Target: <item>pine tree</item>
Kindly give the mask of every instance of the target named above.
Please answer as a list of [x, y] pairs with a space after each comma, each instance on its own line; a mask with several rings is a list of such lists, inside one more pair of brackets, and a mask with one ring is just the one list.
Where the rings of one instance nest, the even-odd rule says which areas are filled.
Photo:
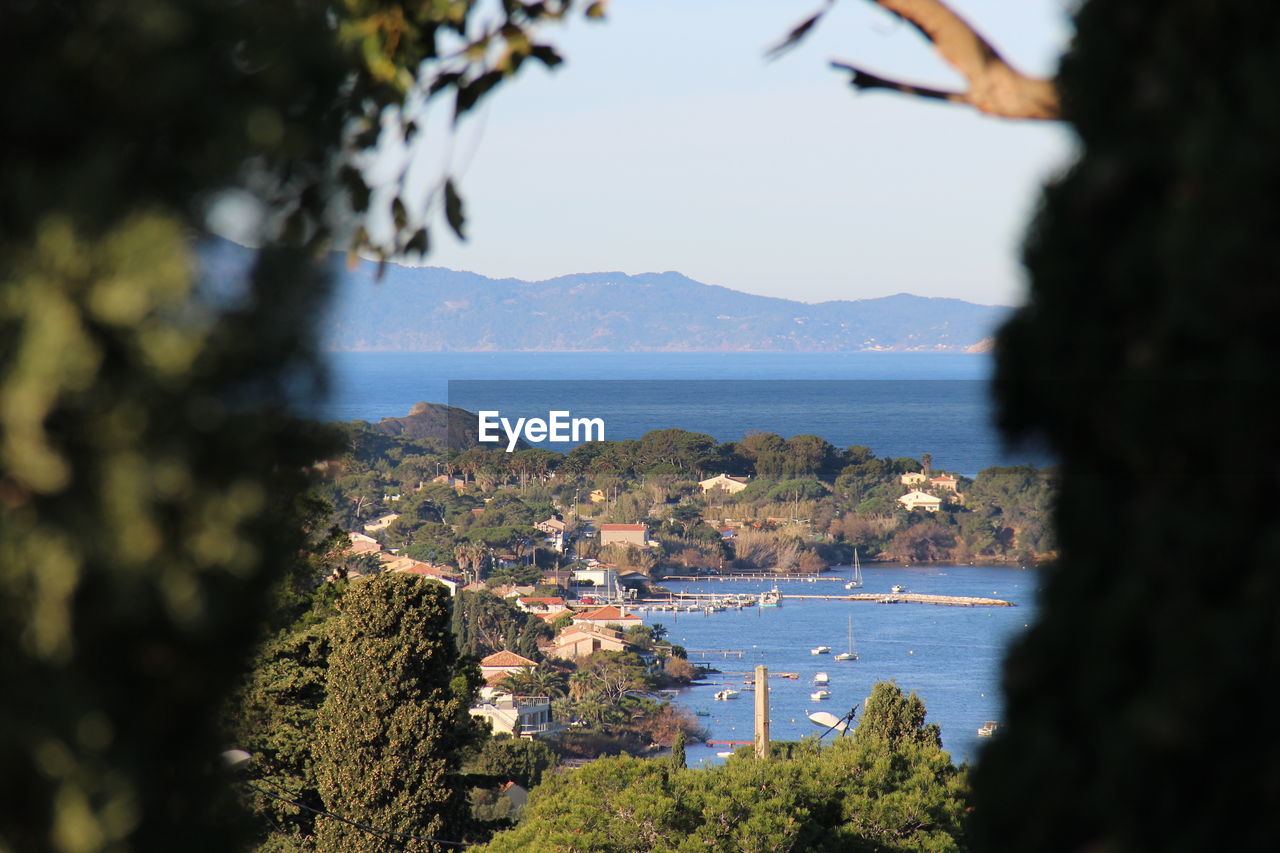
[[[314, 750], [319, 788], [328, 811], [387, 832], [459, 841], [468, 816], [467, 791], [458, 773], [464, 750], [478, 740], [481, 731], [468, 713], [480, 678], [474, 667], [460, 665], [450, 626], [450, 602], [447, 590], [438, 583], [408, 575], [389, 574], [354, 583], [343, 600], [343, 613], [335, 626], [326, 697], [318, 715]], [[317, 850], [353, 853], [399, 849], [404, 839], [376, 835], [334, 820], [321, 820], [317, 827]]]

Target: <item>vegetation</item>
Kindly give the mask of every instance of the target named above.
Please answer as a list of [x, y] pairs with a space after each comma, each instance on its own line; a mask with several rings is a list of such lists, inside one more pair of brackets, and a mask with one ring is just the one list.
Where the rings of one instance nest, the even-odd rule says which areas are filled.
[[872, 702], [854, 735], [821, 748], [814, 738], [780, 751], [787, 754], [767, 761], [755, 760], [746, 749], [722, 766], [698, 770], [685, 769], [682, 755], [646, 761], [628, 757], [601, 759], [578, 770], [550, 774], [533, 793], [526, 817], [516, 829], [497, 835], [484, 851], [646, 851], [737, 850], [745, 851], [954, 850], [964, 847], [965, 778], [937, 743], [936, 728], [923, 724], [923, 707], [914, 696], [904, 697], [894, 685], [878, 684]]
[[[463, 751], [480, 740], [483, 732], [469, 713], [480, 678], [474, 666], [460, 665], [449, 626], [449, 592], [443, 585], [411, 576], [390, 574], [354, 583], [342, 600], [342, 611], [334, 627], [324, 702], [316, 715], [313, 751], [320, 796], [344, 817], [389, 832], [458, 840], [468, 825], [467, 789], [459, 774]], [[317, 851], [381, 851], [388, 841], [338, 820], [321, 820], [316, 827]]]
[[[566, 535], [576, 557], [597, 559], [654, 577], [673, 571], [736, 569], [815, 573], [832, 563], [851, 561], [855, 546], [863, 560], [1034, 560], [1052, 554], [1055, 547], [1048, 518], [1054, 495], [1054, 472], [1025, 467], [985, 469], [973, 480], [958, 476], [955, 491], [925, 483], [922, 488], [942, 500], [941, 512], [908, 511], [897, 501], [907, 490], [901, 475], [920, 471], [933, 459], [880, 459], [862, 445], [839, 450], [815, 435], [786, 438], [770, 433], [751, 434], [740, 442], [717, 442], [708, 436], [672, 429], [656, 430], [637, 440], [589, 442], [561, 455], [539, 450], [534, 468], [521, 462], [521, 454], [449, 450], [433, 440], [380, 436], [376, 442], [361, 438], [373, 428], [355, 423], [345, 427], [353, 450], [337, 461], [323, 492], [353, 529], [388, 512], [399, 515], [377, 538], [417, 559], [454, 566], [501, 583], [534, 584], [565, 557], [548, 546], [536, 523], [557, 516], [569, 519]], [[600, 523], [646, 523], [657, 549], [578, 538], [580, 517]], [[487, 477], [457, 487], [439, 483], [406, 486], [398, 472], [474, 469], [482, 458]], [[733, 496], [718, 488], [704, 494], [697, 482], [720, 472], [747, 478], [747, 487]], [[572, 502], [594, 491], [609, 496], [602, 503]]]

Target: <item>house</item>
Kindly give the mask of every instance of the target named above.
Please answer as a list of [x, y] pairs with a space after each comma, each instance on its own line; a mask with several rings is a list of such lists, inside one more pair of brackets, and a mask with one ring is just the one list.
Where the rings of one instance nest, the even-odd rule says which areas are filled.
[[549, 616], [553, 618], [568, 609], [563, 598], [555, 597], [518, 597], [515, 605], [522, 611], [533, 613], [540, 616]]
[[604, 547], [613, 544], [628, 544], [640, 547], [646, 547], [648, 543], [647, 524], [601, 524], [599, 528], [600, 532], [600, 546]]
[[457, 490], [465, 490], [467, 485], [464, 480], [455, 476], [442, 474], [430, 479], [433, 484], [445, 484], [450, 486]]
[[[435, 566], [401, 557], [388, 564], [388, 571], [415, 575], [440, 582], [448, 588], [451, 596], [455, 596], [462, 582], [457, 572], [449, 567]], [[408, 561], [408, 565], [404, 565], [404, 561]]]
[[727, 494], [735, 494], [748, 487], [748, 478], [720, 474], [713, 477], [700, 481], [699, 486], [702, 492], [706, 493], [717, 488], [723, 489]]
[[918, 490], [914, 490], [897, 499], [908, 511], [919, 509], [935, 512], [940, 509], [942, 501], [938, 498]]
[[957, 492], [958, 479], [950, 475], [943, 475], [929, 480], [931, 488], [937, 490], [947, 490], [953, 492]]
[[615, 631], [588, 624], [571, 626], [557, 636], [547, 653], [549, 657], [565, 660], [579, 660], [587, 657], [597, 651], [626, 651], [628, 643]]
[[537, 735], [550, 733], [559, 729], [554, 723], [549, 699], [545, 696], [531, 697], [518, 697], [489, 687], [481, 688], [479, 703], [469, 709], [472, 716], [487, 720], [494, 734], [503, 733], [518, 737], [532, 738]]
[[900, 480], [901, 484], [912, 487], [925, 483], [929, 478], [924, 474], [920, 472], [909, 472], [901, 475]]
[[580, 613], [574, 616], [572, 622], [574, 626], [588, 624], [600, 627], [605, 627], [609, 625], [617, 625], [624, 628], [634, 625], [642, 624], [642, 620], [636, 616], [626, 614], [621, 608], [610, 605]]
[[345, 550], [345, 554], [352, 555], [356, 555], [368, 553], [375, 553], [381, 550], [381, 544], [375, 539], [360, 532], [349, 532], [348, 536], [351, 542], [351, 546]]
[[589, 495], [589, 500], [593, 503], [601, 503], [607, 501], [607, 495], [602, 489], [594, 489]]
[[400, 513], [388, 513], [373, 520], [365, 524], [363, 528], [366, 533], [378, 532], [387, 528], [396, 520], [400, 517]]
[[499, 680], [503, 677], [517, 672], [527, 667], [537, 668], [537, 662], [524, 657], [508, 650], [503, 650], [483, 658], [480, 662], [481, 672], [486, 681]]
[[609, 599], [616, 597], [619, 593], [619, 585], [617, 571], [598, 562], [594, 566], [572, 570], [572, 582], [576, 585], [588, 585], [593, 586], [601, 597]]
[[567, 527], [566, 523], [560, 519], [552, 517], [544, 521], [536, 523], [535, 527], [548, 535], [548, 541], [557, 552], [564, 552], [564, 546], [565, 534]]
[[556, 534], [563, 535], [567, 527], [566, 523], [562, 520], [553, 516], [543, 521], [536, 523], [535, 527], [542, 532], [554, 535]]

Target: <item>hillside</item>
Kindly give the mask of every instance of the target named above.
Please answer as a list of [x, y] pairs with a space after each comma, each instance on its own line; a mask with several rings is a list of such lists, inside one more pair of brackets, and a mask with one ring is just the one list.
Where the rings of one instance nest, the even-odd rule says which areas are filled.
[[[927, 298], [904, 294], [871, 299], [811, 304], [738, 292], [728, 288], [700, 283], [676, 272], [629, 275], [619, 272], [577, 273], [539, 282], [499, 279], [436, 267], [411, 268], [388, 265], [381, 281], [375, 280], [376, 264], [362, 261], [353, 272], [335, 262], [340, 285], [323, 328], [328, 347], [339, 350], [433, 351], [875, 351], [981, 351], [1011, 309], [944, 298]], [[225, 271], [249, 251], [227, 245], [218, 247], [208, 268]]]

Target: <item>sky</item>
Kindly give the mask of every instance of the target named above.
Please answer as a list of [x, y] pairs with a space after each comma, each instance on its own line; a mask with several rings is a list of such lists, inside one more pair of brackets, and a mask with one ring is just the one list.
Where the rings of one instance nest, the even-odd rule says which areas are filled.
[[[580, 21], [544, 32], [567, 59], [555, 72], [528, 65], [520, 78], [499, 90], [444, 148], [423, 153], [421, 175], [436, 174], [445, 161], [452, 166], [467, 204], [468, 240], [462, 244], [438, 227], [427, 264], [534, 281], [575, 272], [676, 270], [704, 283], [809, 302], [869, 298], [903, 292], [1012, 306], [1025, 300], [1018, 246], [1042, 184], [1071, 157], [1072, 137], [1061, 124], [1013, 122], [983, 117], [966, 108], [883, 92], [856, 93], [827, 62], [842, 59], [893, 78], [962, 89], [962, 81], [913, 30], [863, 0], [840, 0], [811, 37], [777, 61], [767, 62], [763, 53], [817, 7], [822, 0], [612, 0], [605, 23]], [[1021, 71], [1051, 76], [1071, 33], [1066, 3], [1061, 0], [957, 0], [952, 4]]]

